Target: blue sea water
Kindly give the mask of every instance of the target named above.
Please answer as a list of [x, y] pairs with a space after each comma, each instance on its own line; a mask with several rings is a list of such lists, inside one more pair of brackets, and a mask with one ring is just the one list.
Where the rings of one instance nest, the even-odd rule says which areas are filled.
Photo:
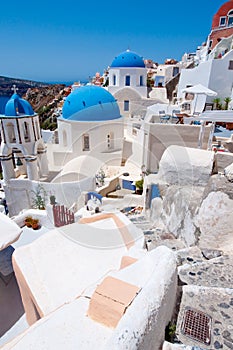
[[5, 106], [10, 97], [2, 96], [0, 96], [0, 114], [4, 114], [5, 108]]

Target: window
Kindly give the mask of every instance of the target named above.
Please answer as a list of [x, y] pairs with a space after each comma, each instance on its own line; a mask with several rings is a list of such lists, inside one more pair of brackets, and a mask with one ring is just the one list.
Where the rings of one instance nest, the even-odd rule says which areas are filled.
[[179, 72], [179, 67], [173, 67], [173, 77], [177, 75]]
[[213, 47], [212, 46], [213, 40], [210, 40], [209, 44], [209, 48]]
[[233, 60], [230, 60], [229, 63], [228, 69], [231, 70], [233, 70]]
[[124, 111], [129, 111], [129, 100], [125, 100], [124, 103]]
[[85, 134], [84, 136], [83, 134], [83, 151], [89, 151], [90, 149], [90, 144], [89, 135]]
[[113, 84], [115, 87], [116, 83], [116, 75], [114, 73], [113, 78]]
[[13, 123], [7, 123], [7, 128], [8, 138], [10, 143], [14, 143], [16, 142], [16, 138], [15, 134], [14, 125]]
[[185, 111], [190, 111], [190, 104], [188, 103], [183, 103], [182, 106], [182, 110]]
[[231, 10], [230, 12], [229, 10], [228, 17], [228, 26], [229, 26], [233, 25], [233, 10]]
[[24, 122], [23, 126], [24, 124], [24, 136], [25, 142], [30, 142], [30, 141], [29, 126], [27, 122]]
[[125, 78], [125, 86], [130, 86], [130, 77], [128, 74]]
[[143, 86], [143, 75], [140, 75], [140, 86]]
[[194, 94], [190, 93], [186, 93], [185, 96], [185, 100], [193, 100], [194, 98]]
[[219, 27], [220, 26], [225, 26], [226, 22], [226, 17], [220, 17]]

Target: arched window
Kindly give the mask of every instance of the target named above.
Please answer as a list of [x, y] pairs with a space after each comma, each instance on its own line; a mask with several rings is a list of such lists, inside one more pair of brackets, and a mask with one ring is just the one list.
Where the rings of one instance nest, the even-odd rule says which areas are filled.
[[116, 75], [114, 73], [113, 78], [113, 84], [115, 87], [116, 83]]
[[130, 77], [131, 76], [127, 75], [125, 77], [125, 86], [130, 86]]
[[63, 130], [63, 146], [66, 147], [67, 147], [67, 134], [66, 130]]
[[29, 126], [28, 122], [24, 121], [26, 122], [23, 123], [24, 135], [25, 142], [30, 142], [30, 137]]
[[90, 143], [89, 136], [88, 134], [84, 134], [83, 137], [83, 151], [89, 151], [90, 149]]
[[227, 21], [228, 26], [232, 26], [233, 24], [233, 10], [230, 10], [228, 13], [228, 23]]
[[7, 123], [7, 131], [8, 139], [10, 143], [14, 143], [16, 142], [16, 138], [15, 133], [14, 124], [12, 123]]

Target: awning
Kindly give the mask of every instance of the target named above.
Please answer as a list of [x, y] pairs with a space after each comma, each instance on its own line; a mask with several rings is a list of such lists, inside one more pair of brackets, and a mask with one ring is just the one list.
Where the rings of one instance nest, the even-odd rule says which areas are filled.
[[202, 113], [202, 114], [195, 118], [196, 120], [205, 121], [218, 122], [229, 123], [233, 123], [233, 111], [231, 110], [214, 110], [210, 111], [206, 111]]

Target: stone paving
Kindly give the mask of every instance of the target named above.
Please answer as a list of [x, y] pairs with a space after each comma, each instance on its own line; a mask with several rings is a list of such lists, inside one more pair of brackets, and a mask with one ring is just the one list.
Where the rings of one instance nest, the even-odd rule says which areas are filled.
[[192, 264], [193, 265], [187, 264], [182, 266], [178, 268], [178, 272], [180, 280], [184, 283], [188, 284], [192, 284], [202, 286], [212, 287], [229, 288], [233, 287], [233, 257], [225, 256], [220, 256], [222, 257], [214, 258], [204, 262], [200, 262]]
[[[145, 246], [149, 251], [161, 245], [165, 245], [176, 252], [180, 288], [182, 288], [182, 296], [178, 311], [178, 316], [176, 328], [176, 332], [178, 343], [174, 344], [167, 343], [163, 349], [170, 350], [168, 349], [208, 350], [222, 349], [225, 350], [233, 349], [233, 256], [224, 254], [221, 250], [215, 249], [201, 249], [196, 246], [187, 248], [183, 242], [170, 233], [165, 233], [153, 227], [144, 215], [128, 217], [134, 224], [143, 230], [145, 239]], [[184, 318], [188, 309], [190, 309], [210, 317], [210, 345], [204, 343], [200, 340], [194, 339], [189, 336], [184, 334], [183, 327]]]
[[[213, 350], [218, 349], [233, 349], [233, 256], [224, 255], [222, 251], [207, 249], [201, 250], [197, 247], [192, 247], [177, 251], [178, 273], [181, 284], [183, 284], [182, 291], [182, 298], [177, 321], [176, 334], [179, 340], [184, 344], [188, 346], [198, 346], [203, 349], [209, 349]], [[184, 321], [185, 311], [190, 308], [205, 314], [211, 317], [210, 331], [211, 333], [211, 341], [210, 345], [203, 344], [201, 341], [196, 341], [183, 333], [182, 328], [182, 322]]]
[[145, 239], [145, 245], [148, 251], [150, 251], [154, 249], [159, 246], [163, 245], [173, 250], [177, 250], [185, 248], [185, 244], [180, 240], [175, 238], [175, 236], [169, 233], [164, 233], [159, 229], [154, 228], [152, 224], [148, 221], [146, 217], [142, 215], [138, 216], [128, 216], [129, 219], [138, 227], [143, 231]]

